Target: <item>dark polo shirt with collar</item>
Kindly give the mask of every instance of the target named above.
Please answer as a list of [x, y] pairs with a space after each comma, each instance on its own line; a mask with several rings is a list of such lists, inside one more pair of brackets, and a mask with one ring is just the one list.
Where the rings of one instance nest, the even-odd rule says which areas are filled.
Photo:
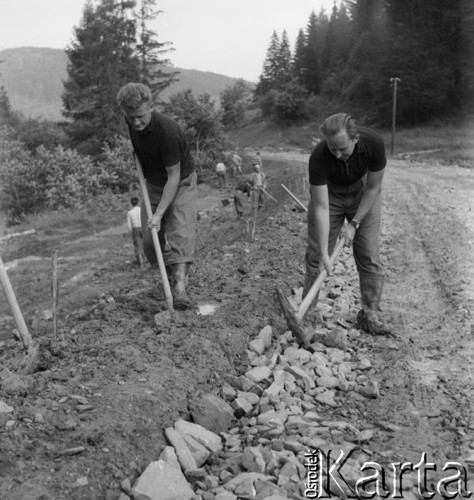
[[309, 160], [309, 183], [316, 186], [329, 184], [344, 185], [349, 185], [353, 184], [359, 180], [369, 171], [376, 172], [384, 169], [387, 163], [384, 142], [381, 136], [373, 130], [363, 127], [359, 127], [359, 139], [355, 146], [353, 153], [348, 160], [337, 159], [330, 151], [325, 140], [321, 141], [315, 148], [312, 153]]
[[148, 182], [154, 185], [162, 187], [166, 184], [168, 178], [166, 168], [180, 163], [180, 176], [181, 180], [185, 179], [196, 170], [193, 157], [190, 151], [189, 144], [183, 131], [179, 125], [174, 120], [167, 116], [155, 110], [152, 113], [150, 122], [146, 128], [142, 131], [137, 131], [128, 126], [132, 144], [135, 152], [142, 165], [144, 176]]

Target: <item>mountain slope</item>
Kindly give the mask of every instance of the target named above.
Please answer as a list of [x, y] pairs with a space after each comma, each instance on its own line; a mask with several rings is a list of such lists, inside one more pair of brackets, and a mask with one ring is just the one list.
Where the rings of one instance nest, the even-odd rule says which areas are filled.
[[[6, 89], [13, 109], [22, 113], [27, 117], [42, 118], [59, 121], [62, 117], [61, 112], [62, 105], [61, 96], [63, 89], [63, 81], [67, 76], [66, 71], [68, 60], [64, 51], [60, 49], [28, 47], [5, 49], [0, 51], [0, 84]], [[162, 97], [165, 101], [173, 94], [182, 90], [190, 88], [196, 96], [206, 92], [218, 103], [220, 94], [226, 87], [234, 84], [238, 80], [227, 76], [203, 71], [175, 68], [179, 73], [179, 81], [174, 83], [162, 93]]]
[[8, 49], [0, 51], [0, 85], [3, 85], [7, 92], [13, 109], [21, 112], [28, 117], [42, 117], [53, 120], [61, 120], [61, 105], [62, 82], [66, 77], [67, 56], [63, 50], [45, 48], [23, 47], [22, 48]]

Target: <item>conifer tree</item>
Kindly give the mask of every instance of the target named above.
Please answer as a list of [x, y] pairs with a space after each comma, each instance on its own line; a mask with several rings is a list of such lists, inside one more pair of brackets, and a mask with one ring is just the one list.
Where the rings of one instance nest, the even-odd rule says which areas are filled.
[[306, 29], [306, 47], [303, 60], [304, 62], [305, 72], [304, 85], [307, 90], [315, 94], [319, 92], [321, 80], [319, 58], [319, 52], [320, 48], [318, 45], [318, 23], [317, 16], [313, 10], [310, 16]]
[[177, 79], [178, 72], [170, 70], [169, 63], [169, 59], [162, 57], [173, 49], [170, 42], [159, 42], [157, 38], [157, 32], [149, 28], [149, 23], [157, 18], [157, 16], [163, 12], [156, 9], [156, 0], [141, 0], [137, 15], [138, 25], [138, 34], [139, 42], [137, 46], [140, 62], [140, 81], [145, 84], [150, 88], [155, 99], [159, 96], [159, 93]]
[[16, 117], [12, 111], [10, 100], [6, 90], [4, 86], [0, 86], [0, 126], [10, 126]]
[[296, 40], [294, 53], [292, 63], [292, 72], [298, 83], [302, 85], [304, 84], [304, 78], [306, 68], [304, 62], [304, 55], [306, 47], [306, 37], [303, 29], [300, 29]]
[[121, 131], [121, 122], [117, 117], [116, 95], [120, 87], [126, 82], [135, 80], [139, 72], [139, 62], [133, 48], [136, 34], [132, 11], [135, 6], [134, 0], [118, 2], [114, 0], [102, 0], [96, 7], [90, 2], [86, 4], [80, 24], [75, 30], [75, 39], [66, 50], [69, 61], [63, 95], [64, 116], [72, 121], [69, 130], [73, 145], [79, 147], [80, 151], [85, 153], [96, 154], [100, 151], [103, 142]]
[[291, 69], [292, 57], [290, 45], [287, 33], [285, 29], [282, 34], [280, 43], [276, 57], [276, 69], [275, 80], [274, 85], [277, 89], [282, 87], [292, 79]]
[[349, 57], [352, 46], [352, 28], [350, 19], [343, 3], [339, 8], [334, 4], [325, 32], [324, 41], [321, 57], [321, 77], [323, 81], [326, 78], [333, 72], [342, 70]]
[[400, 90], [403, 97], [399, 103], [400, 118], [411, 123], [418, 123], [438, 115], [448, 115], [463, 105], [464, 88], [462, 84], [464, 71], [462, 60], [463, 21], [468, 11], [461, 11], [462, 2], [458, 0], [447, 2], [440, 0], [433, 0], [428, 3], [417, 0], [410, 1], [400, 0], [396, 3], [389, 3], [387, 8], [390, 27], [389, 63], [392, 75], [401, 79]]
[[264, 95], [274, 87], [278, 72], [278, 58], [280, 47], [280, 40], [275, 30], [272, 35], [263, 65], [263, 70], [256, 88], [256, 95]]

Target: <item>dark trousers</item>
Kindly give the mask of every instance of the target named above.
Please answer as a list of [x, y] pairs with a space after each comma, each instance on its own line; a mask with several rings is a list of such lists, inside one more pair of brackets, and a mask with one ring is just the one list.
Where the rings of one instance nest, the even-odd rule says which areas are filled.
[[[381, 198], [379, 194], [370, 210], [361, 222], [360, 226], [356, 232], [353, 242], [353, 253], [357, 269], [360, 274], [384, 276], [383, 268], [381, 263], [379, 247], [379, 239], [381, 219]], [[329, 255], [333, 251], [340, 231], [346, 219], [350, 221], [355, 215], [366, 186], [366, 176], [356, 183], [349, 186], [328, 185], [330, 228], [328, 246]], [[319, 264], [319, 254], [316, 242], [316, 232], [313, 214], [312, 200], [308, 208], [308, 243], [306, 251], [306, 273], [310, 276], [316, 276], [320, 273]]]

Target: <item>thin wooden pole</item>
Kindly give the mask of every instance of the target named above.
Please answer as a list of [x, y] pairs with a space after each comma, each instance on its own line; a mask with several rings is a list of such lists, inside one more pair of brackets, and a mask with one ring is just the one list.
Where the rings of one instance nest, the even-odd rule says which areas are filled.
[[[171, 290], [160, 245], [158, 237], [157, 229], [152, 227], [151, 232], [153, 242], [156, 254], [163, 285], [167, 305], [169, 310], [173, 313], [174, 309], [173, 298]], [[137, 156], [134, 154], [134, 160], [138, 175], [140, 185], [148, 219], [151, 219], [153, 215], [151, 205], [141, 164]]]
[[23, 317], [5, 267], [0, 256], [0, 281], [5, 294], [20, 335], [21, 340], [25, 348], [28, 349], [33, 345], [33, 340], [29, 332], [25, 321]]
[[391, 145], [391, 154], [394, 155], [395, 145], [396, 123], [397, 98], [397, 83], [401, 80], [395, 76], [394, 78], [390, 78], [393, 88], [393, 92], [392, 115], [392, 122]]
[[307, 208], [291, 191], [283, 184], [281, 184], [281, 186], [292, 198], [301, 208], [307, 212]]
[[57, 329], [58, 307], [58, 290], [57, 267], [58, 257], [56, 249], [52, 253], [52, 301], [53, 323], [53, 328], [54, 336], [57, 337]]

